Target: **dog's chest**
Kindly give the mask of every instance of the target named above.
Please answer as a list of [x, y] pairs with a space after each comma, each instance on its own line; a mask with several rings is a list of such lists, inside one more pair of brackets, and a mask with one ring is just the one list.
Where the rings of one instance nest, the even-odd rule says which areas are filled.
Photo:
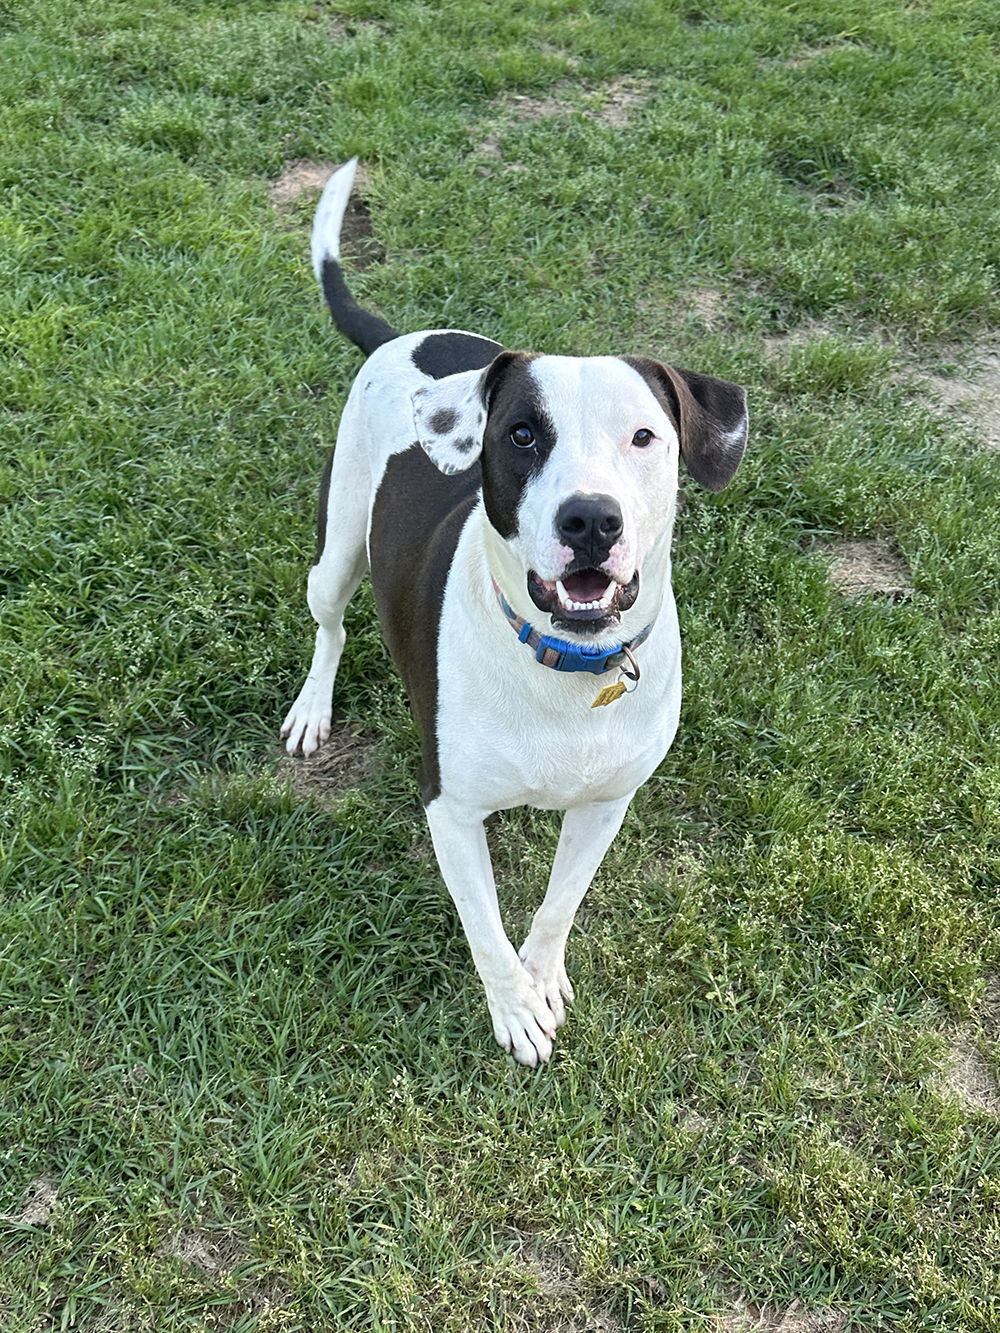
[[561, 673], [540, 665], [498, 612], [494, 601], [478, 601], [464, 576], [474, 533], [465, 531], [443, 600], [438, 650], [438, 689], [436, 733], [442, 788], [488, 810], [523, 804], [559, 809], [626, 796], [647, 779], [666, 753], [675, 733], [680, 701], [680, 656], [673, 599], [667, 596], [660, 623], [641, 651], [644, 672], [635, 690], [604, 707], [590, 707], [601, 688], [614, 679], [614, 671], [600, 677], [583, 672]]
[[562, 809], [593, 802], [618, 800], [646, 781], [667, 748], [667, 741], [656, 747], [624, 718], [620, 727], [583, 724], [569, 715], [549, 726], [512, 708], [497, 710], [493, 721], [503, 721], [502, 730], [469, 725], [457, 711], [452, 717], [447, 700], [442, 698], [439, 738], [441, 772], [445, 790], [464, 789], [469, 799], [487, 809], [526, 804], [541, 808]]

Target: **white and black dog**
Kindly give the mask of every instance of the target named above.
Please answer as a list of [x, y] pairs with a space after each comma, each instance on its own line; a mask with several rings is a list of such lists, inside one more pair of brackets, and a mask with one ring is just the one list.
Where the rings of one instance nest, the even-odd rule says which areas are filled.
[[[319, 627], [310, 672], [281, 729], [289, 752], [313, 753], [329, 735], [334, 681], [345, 640], [343, 616], [348, 601], [369, 569], [386, 642], [402, 675], [423, 740], [420, 788], [440, 869], [458, 912], [483, 983], [497, 1041], [525, 1065], [547, 1060], [572, 992], [563, 957], [573, 918], [637, 788], [655, 771], [675, 737], [681, 697], [681, 649], [671, 581], [671, 547], [679, 458], [700, 484], [717, 491], [732, 480], [748, 438], [745, 392], [734, 384], [639, 357], [569, 357], [510, 351], [483, 336], [451, 330], [402, 334], [352, 301], [338, 263], [340, 230], [355, 172], [354, 160], [333, 174], [318, 205], [312, 237], [312, 260], [336, 326], [369, 356], [352, 387], [320, 493], [318, 554], [308, 580], [308, 605]], [[521, 804], [566, 811], [548, 888], [519, 952], [503, 930], [484, 826], [487, 814]]]

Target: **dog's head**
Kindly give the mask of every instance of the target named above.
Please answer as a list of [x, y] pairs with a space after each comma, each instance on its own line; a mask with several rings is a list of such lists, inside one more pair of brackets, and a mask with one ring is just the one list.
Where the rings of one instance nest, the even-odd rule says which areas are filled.
[[744, 390], [728, 382], [642, 358], [541, 356], [504, 350], [485, 369], [456, 373], [418, 390], [413, 399], [418, 440], [433, 462], [445, 473], [459, 472], [481, 459], [484, 503], [507, 596], [516, 608], [529, 602], [550, 616], [554, 629], [590, 640], [612, 635], [639, 596], [644, 563], [669, 535], [675, 504], [679, 456], [697, 481], [711, 490], [723, 489], [736, 473], [747, 443], [747, 419]]

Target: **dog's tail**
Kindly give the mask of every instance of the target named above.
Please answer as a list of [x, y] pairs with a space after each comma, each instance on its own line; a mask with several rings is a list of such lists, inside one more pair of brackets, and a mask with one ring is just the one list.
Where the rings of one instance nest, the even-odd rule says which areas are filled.
[[334, 173], [325, 187], [317, 207], [312, 230], [311, 251], [314, 270], [337, 328], [368, 355], [381, 345], [399, 336], [399, 332], [377, 316], [359, 307], [349, 292], [338, 260], [340, 234], [357, 166], [357, 158], [353, 158]]

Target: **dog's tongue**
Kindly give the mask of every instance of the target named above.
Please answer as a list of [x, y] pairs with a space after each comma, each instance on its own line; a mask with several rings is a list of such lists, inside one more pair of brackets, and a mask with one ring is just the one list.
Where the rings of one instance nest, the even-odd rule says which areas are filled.
[[565, 577], [562, 581], [566, 592], [573, 601], [584, 603], [601, 599], [607, 590], [609, 582], [609, 576], [596, 569], [592, 568], [578, 571]]

